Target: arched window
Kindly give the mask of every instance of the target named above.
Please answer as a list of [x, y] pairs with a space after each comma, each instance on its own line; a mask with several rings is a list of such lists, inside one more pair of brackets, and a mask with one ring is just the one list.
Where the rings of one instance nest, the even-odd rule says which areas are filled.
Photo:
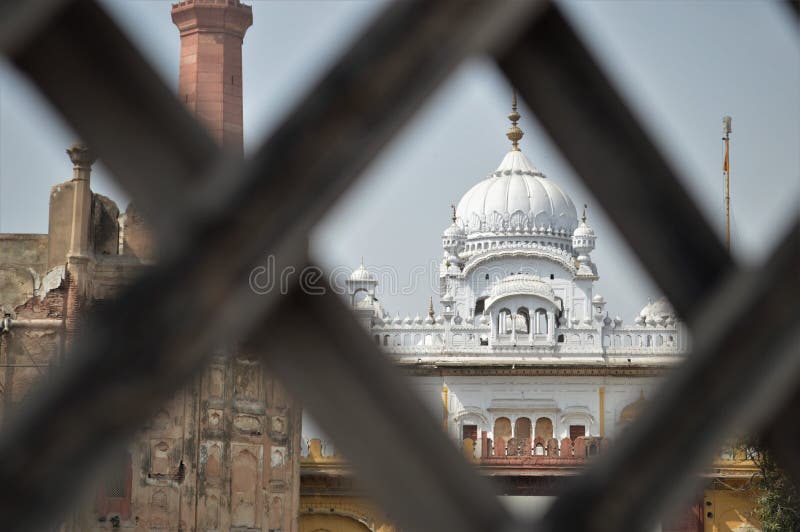
[[514, 427], [514, 437], [518, 439], [531, 439], [531, 430], [532, 426], [530, 418], [526, 417], [520, 417], [515, 420]]
[[[487, 296], [481, 296], [483, 297], [479, 297], [476, 301], [474, 314], [477, 315], [483, 314], [483, 313], [485, 309], [485, 302], [487, 298]], [[488, 279], [490, 274], [486, 274], [486, 278]]]
[[536, 420], [535, 429], [535, 438], [540, 438], [544, 441], [546, 441], [553, 437], [553, 426], [552, 422], [549, 418], [541, 417]]
[[537, 334], [548, 334], [548, 325], [547, 314], [545, 310], [540, 308], [535, 311], [535, 327], [534, 332]]
[[525, 307], [520, 307], [517, 311], [515, 318], [515, 324], [516, 330], [518, 334], [528, 334], [530, 330], [530, 315], [529, 310]]
[[632, 339], [631, 335], [626, 335], [624, 338], [624, 346], [627, 347], [632, 347]]
[[505, 417], [501, 417], [496, 419], [494, 425], [493, 438], [495, 442], [499, 441], [501, 439], [506, 443], [511, 437], [512, 433], [511, 426], [511, 422], [509, 418]]

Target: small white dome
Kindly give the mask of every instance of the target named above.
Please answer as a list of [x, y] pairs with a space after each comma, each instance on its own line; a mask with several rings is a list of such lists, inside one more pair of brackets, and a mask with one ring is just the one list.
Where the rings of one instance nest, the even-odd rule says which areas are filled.
[[582, 222], [574, 232], [572, 236], [577, 237], [592, 238], [596, 237], [594, 230], [588, 225], [584, 222]]
[[450, 226], [447, 227], [443, 233], [443, 237], [454, 239], [463, 239], [466, 235], [465, 230], [454, 221]]
[[358, 268], [351, 273], [350, 278], [349, 276], [350, 281], [361, 282], [372, 282], [377, 281], [376, 276], [367, 270], [362, 262]]
[[647, 320], [651, 319], [654, 320], [660, 318], [666, 319], [670, 317], [674, 317], [675, 313], [674, 310], [669, 302], [665, 297], [662, 297], [654, 302], [650, 302], [640, 311], [639, 316]]
[[468, 234], [486, 231], [497, 233], [513, 233], [518, 230], [542, 230], [546, 228], [551, 232], [565, 231], [570, 236], [578, 225], [576, 208], [569, 196], [537, 169], [521, 151], [513, 150], [506, 154], [496, 171], [470, 189], [461, 199], [456, 210], [457, 219], [463, 224]]
[[602, 295], [598, 294], [592, 298], [593, 303], [603, 303], [604, 301]]

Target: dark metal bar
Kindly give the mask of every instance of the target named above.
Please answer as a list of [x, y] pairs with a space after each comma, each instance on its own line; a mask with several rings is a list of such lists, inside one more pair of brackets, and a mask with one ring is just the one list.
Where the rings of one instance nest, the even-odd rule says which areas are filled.
[[104, 11], [92, 0], [67, 1], [49, 17], [46, 24], [38, 24], [36, 33], [29, 35], [24, 47], [13, 50], [10, 58], [16, 66], [33, 80], [46, 97], [101, 157], [121, 184], [147, 211], [152, 222], [157, 223], [162, 231], [172, 228], [179, 222], [188, 191], [215, 166], [219, 151], [209, 136], [196, 122]]
[[[323, 429], [346, 453], [349, 462], [357, 468], [359, 478], [393, 518], [405, 523], [410, 530], [453, 531], [511, 530], [510, 518], [500, 505], [486, 479], [478, 480], [449, 439], [416, 394], [409, 392], [397, 369], [386, 363], [386, 356], [363, 331], [347, 305], [325, 287], [325, 294], [311, 295], [298, 290], [283, 304], [273, 320], [255, 338], [260, 353], [284, 384], [295, 390], [316, 390], [302, 396], [303, 404], [311, 410]], [[412, 486], [401, 499], [396, 498], [394, 484]], [[309, 321], [316, 324], [312, 332], [308, 327]]]
[[[595, 194], [678, 311], [697, 325], [694, 314], [734, 265], [670, 169], [556, 8], [552, 7], [498, 62]], [[690, 483], [689, 468], [674, 468], [676, 462], [667, 457], [679, 455], [683, 465], [701, 466], [726, 427], [726, 416], [715, 417], [719, 424], [715, 432], [694, 408], [680, 409], [694, 401], [708, 406], [707, 397], [689, 393], [686, 383], [692, 379], [685, 373], [683, 379], [670, 382], [671, 397], [681, 404], [658, 399], [657, 404], [668, 404], [672, 411], [649, 417], [651, 424], [642, 437], [616, 451], [616, 457], [625, 456], [602, 470], [606, 474], [587, 477], [582, 492], [570, 495], [571, 503], [559, 502], [547, 522], [562, 529], [570, 523], [586, 530], [634, 529], [651, 516], [655, 503], [680, 486], [679, 477]], [[703, 426], [665, 436], [666, 427], [673, 431], [675, 412], [690, 412], [691, 421], [704, 421]], [[724, 408], [717, 402], [714, 407], [729, 411], [746, 386], [725, 388], [718, 391], [730, 402]], [[702, 379], [727, 382], [694, 366], [697, 390], [703, 390]], [[590, 500], [593, 510], [586, 515], [573, 509]], [[592, 528], [604, 503], [603, 521], [608, 527]], [[762, 325], [759, 334], [766, 335], [766, 323], [748, 323], [748, 332]], [[656, 472], [646, 466], [650, 463], [668, 465]], [[762, 402], [763, 414], [779, 403]], [[731, 361], [714, 360], [734, 372]], [[621, 494], [613, 497], [596, 498], [599, 492]], [[707, 327], [697, 327], [707, 339]], [[685, 439], [697, 436], [691, 447]], [[748, 370], [738, 376], [747, 379]]]
[[[309, 94], [239, 177], [222, 175], [197, 194], [206, 207], [204, 217], [185, 224], [159, 266], [97, 316], [71, 355], [72, 365], [47, 385], [0, 437], [0, 529], [44, 519], [40, 508], [62, 509], [73, 492], [63, 487], [81, 484], [112, 444], [133, 433], [160, 404], [201, 366], [214, 347], [239, 340], [264, 322], [279, 301], [278, 293], [256, 296], [247, 283], [252, 266], [269, 253], [277, 257], [278, 267], [296, 264], [305, 256], [305, 232], [467, 53], [509, 38], [531, 8], [482, 2], [464, 3], [455, 0], [439, 3], [409, 2], [392, 4]], [[59, 107], [66, 107], [66, 117], [127, 185], [139, 179], [149, 187], [130, 188], [141, 202], [170, 189], [163, 180], [147, 178], [147, 166], [122, 155], [100, 137], [125, 125], [108, 120], [108, 116], [128, 116], [140, 103], [179, 117], [179, 111], [170, 112], [161, 89], [150, 87], [151, 100], [141, 102], [132, 97], [104, 100], [115, 109], [94, 109], [77, 90], [69, 89], [70, 98], [61, 98], [56, 91], [74, 72], [48, 76], [45, 67], [50, 47], [65, 45], [65, 64], [82, 64], [72, 53], [98, 54], [91, 45], [72, 47], [62, 39], [42, 35], [42, 42], [16, 53], [15, 62], [30, 73]], [[111, 24], [92, 4], [80, 0], [61, 16], [58, 26], [71, 21], [89, 35], [93, 30], [75, 18], [84, 13], [94, 23]], [[127, 149], [147, 158], [140, 136], [159, 128], [159, 123], [141, 122]], [[115, 32], [110, 32], [111, 43], [96, 42], [108, 61], [139, 61], [124, 53], [116, 56]], [[92, 59], [85, 60], [83, 85], [102, 81]], [[175, 172], [189, 175], [197, 159], [173, 159]], [[392, 484], [394, 497], [405, 500], [418, 486]], [[176, 135], [193, 133], [187, 124], [170, 130]], [[292, 390], [296, 395], [306, 396], [315, 390]], [[161, 84], [152, 77], [136, 84]], [[75, 419], [92, 419], [92, 424], [75, 424]], [[460, 501], [461, 506], [476, 504], [472, 498]], [[446, 472], [458, 479], [464, 476], [456, 470]], [[350, 405], [355, 413], [364, 405]], [[148, 77], [141, 68], [135, 75]], [[426, 449], [419, 449], [421, 463]]]
[[552, 5], [498, 60], [500, 66], [575, 169], [580, 174], [651, 275], [682, 316], [689, 317], [697, 302], [710, 292], [733, 265], [729, 256], [665, 160], [633, 116], [556, 6]]
[[[275, 253], [280, 265], [302, 264], [307, 230], [464, 55], [485, 46], [495, 51], [503, 68], [608, 211], [677, 309], [703, 330], [695, 355], [655, 401], [653, 409], [569, 497], [558, 501], [543, 523], [557, 530], [620, 530], [641, 527], [653, 516], [657, 501], [668, 503], [681, 488], [690, 486], [692, 469], [700, 467], [723, 432], [737, 422], [747, 426], [787, 398], [800, 373], [795, 356], [798, 322], [780, 281], [800, 268], [797, 250], [785, 244], [762, 273], [727, 275], [733, 264], [672, 173], [561, 16], [553, 9], [510, 49], [507, 41], [535, 9], [522, 5], [448, 2], [429, 5], [416, 2], [393, 5], [320, 83], [239, 178], [223, 176], [201, 182], [195, 179], [218, 161], [194, 151], [209, 143], [96, 5], [80, 0], [61, 8], [50, 22], [35, 21], [36, 36], [12, 47], [14, 61], [29, 74], [121, 178], [122, 183], [166, 222], [186, 218], [164, 263], [102, 315], [78, 347], [71, 370], [59, 376], [0, 439], [0, 528], [9, 529], [37, 521], [39, 508], [66, 504], [64, 485], [84, 480], [107, 446], [133, 432], [156, 406], [203, 364], [210, 347], [237, 340], [262, 323], [274, 334], [267, 340], [286, 349], [269, 360], [318, 416], [376, 489], [375, 495], [410, 529], [486, 530], [508, 526], [511, 521], [442, 442], [446, 439], [414, 407], [406, 389], [350, 318], [332, 324], [324, 309], [338, 311], [344, 306], [334, 299], [296, 295], [276, 314], [277, 294], [255, 296], [245, 283], [252, 264], [264, 253]], [[141, 138], [159, 134], [159, 111], [169, 117], [171, 136], [189, 135], [163, 151]], [[136, 157], [124, 153], [105, 137], [130, 118], [134, 134], [118, 137]], [[325, 337], [298, 335], [310, 314], [322, 325]], [[356, 429], [356, 416], [379, 427], [364, 440]], [[107, 82], [113, 90], [81, 91], [90, 84]], [[122, 73], [139, 88], [141, 93], [121, 87]], [[54, 57], [65, 65], [64, 73], [48, 71]], [[97, 67], [117, 60], [120, 66], [107, 73]], [[393, 451], [394, 456], [380, 457], [375, 447]], [[188, 182], [196, 183], [197, 192], [185, 194]], [[92, 419], [93, 425], [74, 424], [78, 418]], [[331, 376], [349, 385], [343, 393]], [[301, 371], [300, 361], [318, 369]], [[86, 35], [100, 36], [101, 47]]]
[[762, 434], [765, 442], [769, 447], [770, 451], [774, 453], [780, 466], [790, 475], [796, 486], [800, 486], [800, 458], [797, 451], [800, 447], [800, 425], [792, 421], [800, 419], [800, 386], [796, 386], [795, 395], [773, 414], [771, 422]]
[[7, 0], [0, 4], [0, 52], [7, 55], [27, 44], [32, 36], [36, 34], [48, 21], [68, 0]]
[[653, 400], [648, 411], [610, 451], [608, 455], [587, 471], [581, 484], [556, 502], [544, 520], [545, 530], [578, 530], [593, 531], [644, 530], [658, 514], [681, 501], [681, 494], [692, 493], [699, 480], [699, 473], [709, 462], [727, 435], [740, 430], [760, 430], [777, 408], [791, 398], [800, 380], [800, 316], [795, 309], [800, 290], [798, 283], [784, 282], [800, 272], [800, 225], [795, 225], [766, 265], [757, 271], [740, 272], [726, 278], [695, 313], [697, 330], [702, 330], [688, 359], [672, 376]]

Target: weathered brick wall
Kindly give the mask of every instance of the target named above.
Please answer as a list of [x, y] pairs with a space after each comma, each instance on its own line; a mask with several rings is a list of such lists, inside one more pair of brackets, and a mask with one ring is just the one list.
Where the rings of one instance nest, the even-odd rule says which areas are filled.
[[0, 310], [10, 311], [32, 298], [41, 279], [45, 274], [47, 269], [48, 235], [32, 234], [0, 234]]

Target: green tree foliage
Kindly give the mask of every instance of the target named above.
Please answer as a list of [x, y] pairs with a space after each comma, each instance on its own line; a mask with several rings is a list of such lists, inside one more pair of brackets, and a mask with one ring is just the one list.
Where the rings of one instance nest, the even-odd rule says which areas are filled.
[[763, 532], [777, 532], [800, 531], [800, 494], [797, 487], [789, 476], [779, 466], [773, 454], [761, 439], [753, 438], [745, 446], [749, 458], [753, 460], [759, 469], [760, 477], [756, 483], [760, 493], [757, 498], [756, 515], [761, 522]]

